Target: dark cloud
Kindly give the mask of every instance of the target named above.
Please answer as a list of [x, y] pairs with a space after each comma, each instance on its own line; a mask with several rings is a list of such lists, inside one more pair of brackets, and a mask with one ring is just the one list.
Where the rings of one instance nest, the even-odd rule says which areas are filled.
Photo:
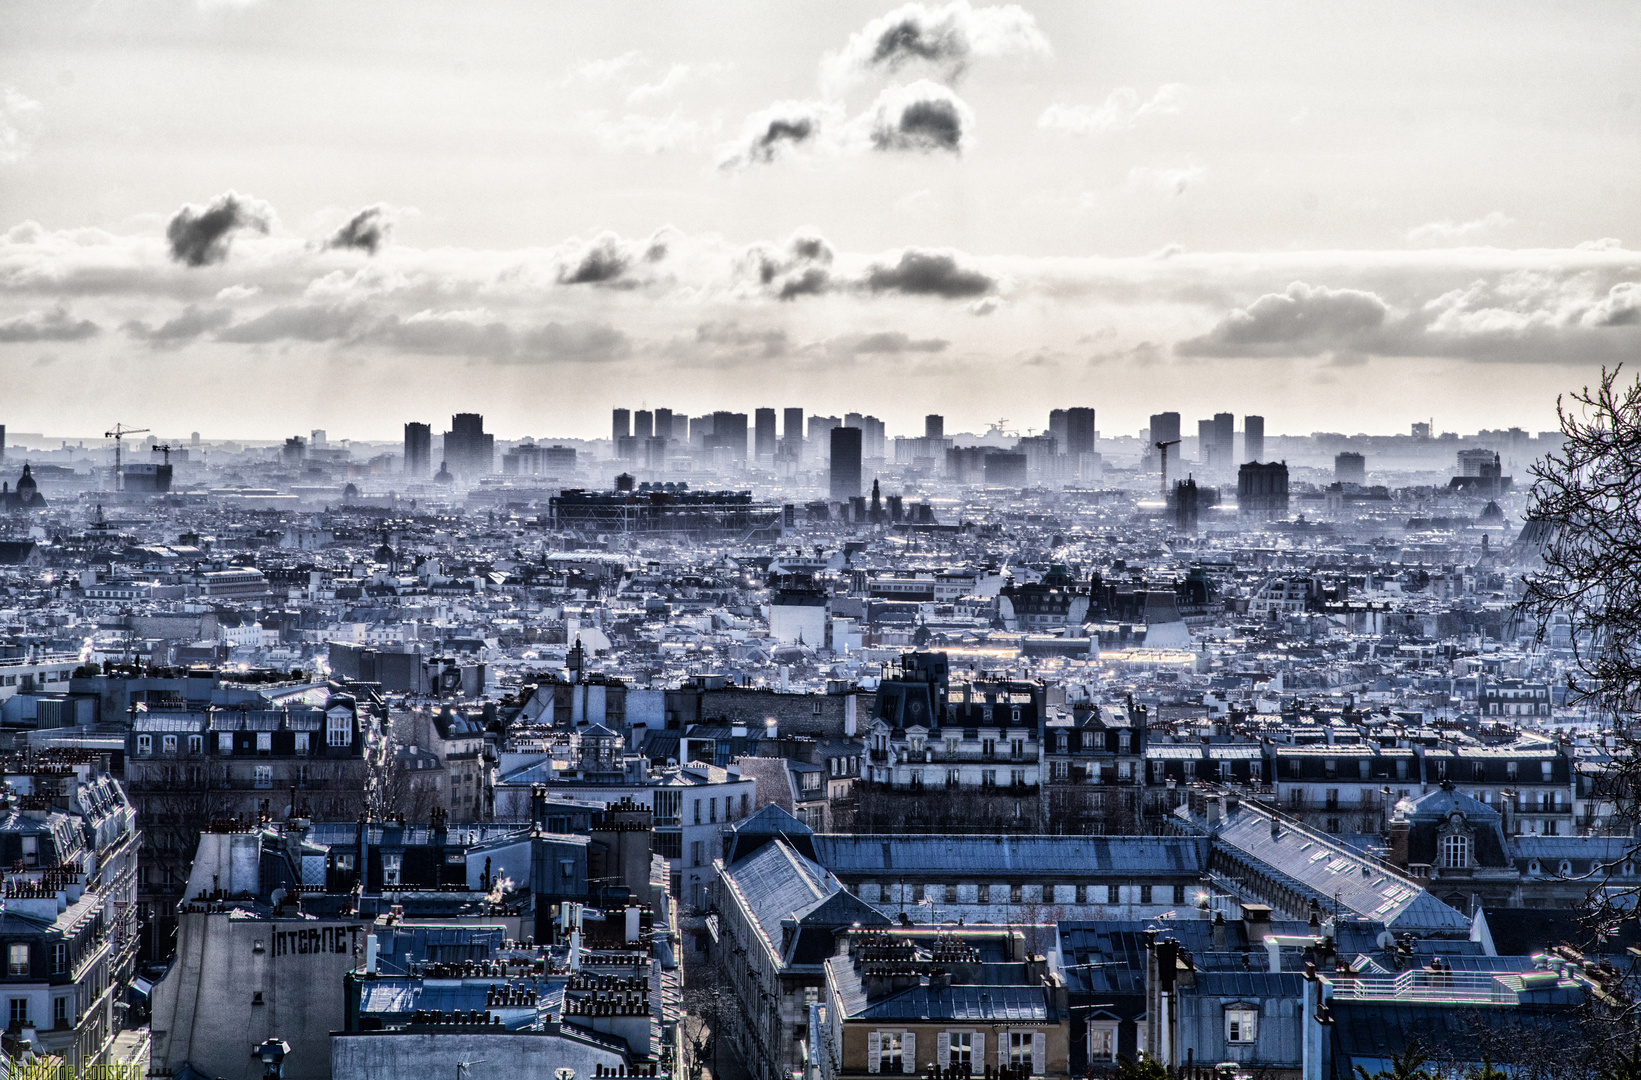
[[375, 254], [386, 241], [394, 223], [388, 206], [379, 203], [362, 209], [334, 233], [326, 242], [325, 246], [329, 248], [362, 250], [371, 255]]
[[100, 334], [100, 326], [88, 320], [75, 320], [62, 307], [48, 312], [33, 311], [0, 322], [0, 343], [24, 343], [48, 341], [80, 341]]
[[817, 142], [829, 127], [841, 121], [842, 111], [838, 103], [809, 100], [787, 100], [778, 102], [748, 117], [736, 142], [730, 145], [720, 163], [721, 168], [731, 170], [773, 162], [787, 149]]
[[182, 346], [207, 333], [221, 329], [231, 323], [232, 315], [229, 310], [221, 308], [210, 309], [189, 305], [182, 313], [154, 328], [139, 320], [131, 320], [122, 325], [122, 329], [133, 339], [144, 342], [155, 348], [173, 348]]
[[273, 220], [273, 211], [265, 202], [227, 191], [204, 208], [189, 204], [183, 206], [168, 223], [166, 233], [172, 259], [193, 268], [226, 261], [233, 232], [246, 228], [266, 234]]
[[582, 252], [578, 258], [561, 268], [558, 275], [559, 282], [566, 285], [589, 284], [609, 284], [617, 282], [632, 264], [632, 259], [617, 236], [606, 234], [596, 240]]
[[631, 341], [621, 330], [605, 324], [582, 321], [564, 324], [553, 322], [522, 334], [513, 360], [520, 363], [563, 362], [607, 363], [623, 359], [631, 354]]
[[903, 332], [893, 331], [869, 334], [857, 339], [850, 346], [848, 350], [856, 354], [896, 354], [910, 352], [936, 353], [944, 351], [951, 343], [944, 339], [913, 339]]
[[895, 291], [903, 293], [958, 298], [979, 296], [994, 290], [996, 281], [980, 271], [961, 267], [954, 255], [942, 252], [907, 249], [894, 266], [875, 265], [868, 270], [865, 286], [874, 292]]
[[833, 281], [829, 268], [834, 258], [834, 251], [828, 242], [817, 233], [807, 230], [799, 230], [790, 237], [784, 247], [762, 242], [749, 247], [740, 260], [742, 273], [755, 278], [760, 285], [782, 300], [824, 293], [832, 287]]
[[777, 294], [779, 300], [792, 300], [802, 296], [823, 294], [831, 288], [831, 276], [827, 271], [819, 267], [809, 267], [796, 274], [787, 276], [782, 282]]
[[834, 76], [845, 79], [875, 72], [893, 72], [909, 64], [922, 63], [939, 68], [949, 78], [959, 78], [975, 57], [1014, 54], [1047, 54], [1050, 50], [1033, 17], [1016, 4], [976, 8], [962, 0], [938, 7], [911, 2], [867, 24], [862, 30], [852, 35], [845, 49], [832, 62]]
[[1263, 295], [1246, 307], [1231, 311], [1204, 336], [1181, 343], [1176, 350], [1183, 356], [1209, 356], [1309, 355], [1329, 349], [1352, 346], [1385, 326], [1389, 309], [1387, 303], [1374, 293], [1352, 289], [1332, 289], [1294, 281], [1284, 292]]
[[872, 146], [881, 151], [960, 151], [965, 137], [966, 119], [958, 103], [950, 97], [934, 97], [906, 101], [897, 108], [882, 112], [875, 118], [870, 131]]
[[697, 327], [696, 344], [712, 347], [733, 350], [742, 353], [750, 353], [761, 359], [774, 359], [786, 354], [790, 343], [786, 331], [778, 328], [746, 328], [733, 321], [704, 323]]

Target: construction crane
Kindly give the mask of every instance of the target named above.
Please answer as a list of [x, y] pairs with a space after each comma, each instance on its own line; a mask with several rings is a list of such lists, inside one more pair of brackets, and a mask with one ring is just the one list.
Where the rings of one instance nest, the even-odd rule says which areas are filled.
[[125, 428], [117, 422], [112, 431], [105, 432], [105, 438], [113, 438], [116, 444], [114, 469], [115, 477], [115, 491], [123, 490], [123, 479], [121, 471], [122, 459], [122, 438], [126, 435], [148, 433], [150, 429], [137, 429]]
[[165, 466], [169, 466], [169, 454], [173, 448], [168, 444], [156, 444], [150, 448], [152, 452], [159, 452], [164, 455], [163, 460]]
[[1179, 444], [1179, 439], [1168, 441], [1159, 441], [1155, 444], [1161, 455], [1161, 488], [1163, 500], [1166, 506], [1168, 496], [1167, 466], [1168, 452], [1168, 447]]

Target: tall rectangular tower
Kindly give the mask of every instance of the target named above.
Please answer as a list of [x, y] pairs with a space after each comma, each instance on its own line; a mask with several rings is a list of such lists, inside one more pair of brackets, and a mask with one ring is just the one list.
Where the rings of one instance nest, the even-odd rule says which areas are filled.
[[[421, 477], [429, 475], [431, 460], [431, 427], [428, 423], [409, 422], [404, 425], [403, 473], [408, 476]], [[0, 428], [1, 436], [4, 428]]]
[[1249, 462], [1260, 462], [1264, 456], [1264, 417], [1256, 415], [1246, 415], [1244, 419], [1244, 458]]
[[862, 433], [860, 428], [839, 426], [830, 431], [830, 500], [844, 503], [850, 499], [860, 497], [862, 489]]
[[632, 436], [630, 411], [625, 408], [617, 408], [612, 410], [612, 448], [619, 445], [620, 439]]
[[776, 414], [774, 408], [759, 408], [755, 410], [754, 437], [754, 457], [773, 456], [776, 450], [777, 436]]

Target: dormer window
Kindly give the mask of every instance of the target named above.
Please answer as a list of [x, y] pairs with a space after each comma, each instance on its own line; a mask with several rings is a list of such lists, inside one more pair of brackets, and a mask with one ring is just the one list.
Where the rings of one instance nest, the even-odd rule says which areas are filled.
[[1454, 832], [1444, 837], [1441, 844], [1442, 860], [1441, 866], [1445, 869], [1465, 869], [1470, 867], [1470, 839], [1462, 834]]

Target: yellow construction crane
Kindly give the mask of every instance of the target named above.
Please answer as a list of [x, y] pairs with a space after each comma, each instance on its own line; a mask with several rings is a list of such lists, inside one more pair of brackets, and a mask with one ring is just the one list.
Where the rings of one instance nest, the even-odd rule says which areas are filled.
[[150, 429], [130, 429], [116, 423], [113, 429], [105, 433], [105, 438], [112, 438], [116, 442], [114, 471], [115, 481], [114, 491], [123, 490], [123, 478], [121, 470], [122, 462], [122, 438], [126, 435], [148, 433]]

